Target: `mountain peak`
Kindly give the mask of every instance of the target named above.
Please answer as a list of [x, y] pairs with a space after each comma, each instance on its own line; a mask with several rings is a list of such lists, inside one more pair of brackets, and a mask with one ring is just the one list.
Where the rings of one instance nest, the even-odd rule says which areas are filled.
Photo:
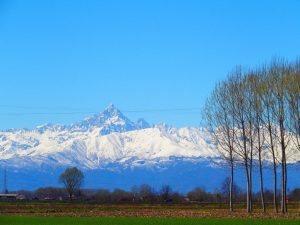
[[119, 109], [113, 104], [109, 104], [108, 107], [105, 108], [104, 111], [94, 116], [98, 116], [113, 117], [117, 116], [120, 117], [125, 117]]
[[150, 127], [149, 123], [142, 118], [139, 118], [136, 123], [136, 126], [140, 129], [150, 128]]
[[113, 132], [123, 132], [142, 129], [148, 128], [150, 127], [148, 123], [144, 120], [139, 120], [136, 123], [127, 118], [114, 104], [110, 104], [105, 108], [103, 112], [96, 114], [93, 116], [87, 118], [82, 121], [71, 126], [74, 130], [78, 131], [83, 130], [88, 130], [94, 127], [96, 127], [100, 128], [100, 133], [101, 135], [105, 135], [109, 134]]
[[104, 111], [111, 111], [109, 112], [115, 111], [119, 111], [117, 107], [112, 103], [110, 103], [105, 109]]

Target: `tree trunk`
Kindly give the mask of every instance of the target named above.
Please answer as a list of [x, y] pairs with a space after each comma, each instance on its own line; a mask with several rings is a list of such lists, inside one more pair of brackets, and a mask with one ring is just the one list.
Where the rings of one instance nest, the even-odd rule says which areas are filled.
[[281, 185], [281, 212], [284, 213], [285, 213], [285, 200], [286, 202], [285, 193], [285, 174], [284, 167], [284, 163], [282, 160], [281, 165], [282, 170]]
[[266, 212], [265, 204], [264, 193], [263, 177], [262, 160], [262, 155], [261, 157], [262, 151], [262, 147], [261, 138], [260, 127], [259, 118], [257, 115], [257, 131], [258, 143], [258, 147], [259, 165], [260, 183], [261, 202], [262, 206], [262, 211], [265, 212]]
[[287, 177], [286, 164], [286, 160], [285, 151], [283, 151], [282, 154], [283, 154], [282, 157], [282, 195], [281, 199], [282, 203], [281, 209], [282, 213], [287, 213], [287, 201], [286, 203], [287, 199]]
[[286, 214], [288, 210], [287, 205], [287, 169], [286, 156], [285, 158], [285, 200], [286, 198], [285, 205], [285, 212]]
[[245, 166], [246, 177], [247, 185], [247, 210], [246, 208], [247, 213], [250, 213], [251, 211], [251, 198], [250, 194], [251, 190], [250, 183], [250, 179], [249, 172], [248, 163], [246, 163]]
[[279, 120], [280, 130], [280, 136], [281, 142], [280, 140], [281, 145], [282, 157], [281, 155], [282, 161], [281, 159], [282, 175], [282, 189], [281, 202], [282, 200], [281, 209], [282, 213], [286, 213], [287, 211], [286, 200], [286, 195], [287, 189], [286, 191], [287, 182], [286, 165], [286, 150], [285, 141], [284, 130], [283, 119], [281, 119]]
[[252, 163], [250, 160], [249, 173], [249, 185], [248, 183], [249, 187], [249, 194], [248, 192], [249, 196], [249, 209], [251, 213], [253, 209], [252, 198]]
[[262, 164], [261, 154], [261, 150], [259, 150], [259, 165], [260, 181], [260, 189], [261, 197], [262, 211], [265, 212], [266, 212], [265, 204], [264, 193], [263, 177]]
[[274, 192], [273, 199], [274, 209], [275, 213], [278, 213], [277, 195], [277, 170], [275, 158], [273, 158], [273, 165], [274, 181]]
[[230, 183], [230, 187], [229, 196], [230, 194], [229, 198], [230, 196], [229, 200], [230, 212], [233, 212], [233, 195], [234, 179], [234, 166], [232, 160], [231, 163], [231, 172]]
[[[271, 122], [269, 112], [268, 115], [268, 129], [270, 141], [271, 150], [272, 154], [273, 164], [274, 184], [273, 185], [273, 198], [274, 212], [277, 213], [278, 213], [277, 193], [277, 165], [276, 160], [275, 149], [272, 132]], [[267, 110], [269, 110], [268, 108]]]
[[253, 210], [252, 189], [252, 178], [253, 162], [253, 142], [251, 139], [251, 147], [250, 158], [249, 179], [249, 186], [250, 192], [249, 190], [249, 195], [250, 203], [249, 201], [250, 207], [250, 212], [254, 211]]

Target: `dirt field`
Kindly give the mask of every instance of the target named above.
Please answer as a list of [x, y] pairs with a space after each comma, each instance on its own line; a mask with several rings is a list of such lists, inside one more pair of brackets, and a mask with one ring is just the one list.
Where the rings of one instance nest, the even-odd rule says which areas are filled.
[[28, 202], [6, 202], [1, 202], [0, 207], [0, 215], [10, 215], [43, 216], [56, 216], [79, 217], [133, 217], [156, 218], [300, 218], [300, 213], [298, 204], [290, 205], [289, 213], [284, 215], [280, 213], [278, 214], [274, 214], [270, 205], [267, 213], [262, 214], [257, 206], [254, 212], [250, 214], [246, 213], [242, 205], [238, 206], [235, 212], [229, 213], [225, 205], [206, 204], [196, 205], [127, 205], [123, 204], [117, 205], [107, 205], [75, 203]]

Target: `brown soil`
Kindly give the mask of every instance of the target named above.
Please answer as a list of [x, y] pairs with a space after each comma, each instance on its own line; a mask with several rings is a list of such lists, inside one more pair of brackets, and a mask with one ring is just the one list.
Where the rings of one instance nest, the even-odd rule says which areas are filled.
[[177, 218], [296, 218], [300, 219], [300, 212], [296, 207], [290, 208], [290, 212], [287, 214], [274, 214], [270, 208], [267, 213], [262, 213], [257, 210], [253, 213], [250, 214], [246, 213], [244, 209], [238, 209], [231, 214], [227, 209], [217, 208], [206, 206], [205, 207], [196, 205], [183, 206], [179, 205], [156, 205], [152, 206], [136, 205], [104, 205], [82, 204], [44, 204], [36, 205], [25, 204], [19, 203], [21, 204], [4, 204], [0, 205], [0, 215], [19, 215], [42, 216], [60, 216], [83, 217], [138, 217]]

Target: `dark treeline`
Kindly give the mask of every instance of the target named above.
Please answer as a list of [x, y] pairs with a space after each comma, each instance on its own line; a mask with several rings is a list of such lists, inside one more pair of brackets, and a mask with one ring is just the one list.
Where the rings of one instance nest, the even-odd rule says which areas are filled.
[[[74, 193], [74, 200], [99, 203], [108, 203], [112, 204], [127, 203], [146, 203], [155, 204], [159, 203], [176, 204], [184, 204], [193, 203], [197, 204], [206, 203], [214, 203], [227, 204], [228, 202], [230, 178], [226, 178], [220, 188], [219, 188], [213, 192], [208, 192], [202, 187], [198, 187], [191, 191], [185, 194], [174, 192], [170, 186], [166, 185], [157, 191], [147, 184], [132, 187], [130, 191], [120, 189], [116, 189], [112, 191], [105, 189], [81, 189]], [[26, 200], [41, 201], [70, 201], [69, 194], [65, 188], [51, 187], [43, 187], [45, 188], [40, 188], [34, 191], [27, 191], [23, 190], [17, 192], [25, 197]], [[247, 193], [235, 184], [234, 185], [234, 191], [233, 200], [237, 203], [245, 203]], [[288, 195], [291, 202], [295, 202], [300, 200], [300, 189], [291, 190]], [[273, 199], [273, 192], [270, 190], [265, 190], [265, 198], [266, 202], [271, 203]], [[260, 202], [260, 192], [258, 192], [253, 194], [253, 202]]]
[[[262, 211], [266, 211], [266, 200], [267, 194], [264, 189], [264, 183], [263, 170], [265, 162], [272, 165], [273, 171], [273, 198], [274, 212], [278, 212], [278, 204], [281, 203], [281, 213], [287, 213], [287, 171], [287, 163], [290, 157], [295, 156], [300, 149], [300, 61], [290, 62], [283, 59], [274, 59], [271, 63], [252, 69], [245, 70], [240, 67], [238, 67], [230, 74], [226, 80], [217, 84], [213, 92], [207, 102], [203, 112], [206, 123], [213, 134], [214, 139], [218, 145], [218, 149], [224, 160], [229, 165], [230, 171], [230, 180], [229, 203], [230, 210], [233, 211], [234, 181], [234, 171], [236, 166], [241, 166], [245, 169], [246, 185], [246, 190], [247, 212], [252, 212], [253, 208], [253, 200], [252, 181], [253, 167], [258, 167], [260, 174], [260, 195]], [[280, 170], [281, 177], [278, 179], [278, 170]], [[280, 178], [280, 187], [276, 187]], [[280, 193], [276, 193], [278, 188], [280, 188]]]

